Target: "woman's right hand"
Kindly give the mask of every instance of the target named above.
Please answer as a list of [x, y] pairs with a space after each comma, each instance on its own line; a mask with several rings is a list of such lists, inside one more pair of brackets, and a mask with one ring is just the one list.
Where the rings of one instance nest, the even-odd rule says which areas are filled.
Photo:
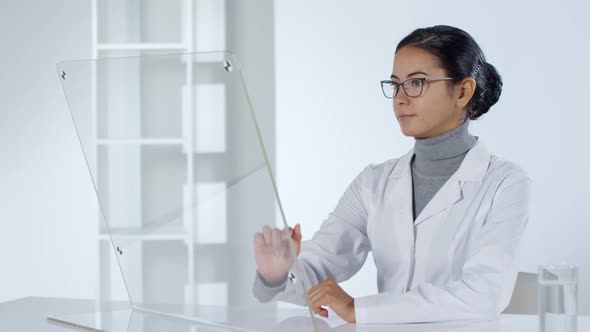
[[302, 235], [299, 223], [293, 228], [282, 230], [265, 225], [261, 232], [257, 232], [254, 237], [254, 241], [255, 255], [258, 271], [267, 283], [275, 284], [284, 279], [286, 275], [293, 265], [295, 258], [292, 253], [289, 242], [291, 237], [294, 245], [296, 256], [298, 256], [300, 251]]

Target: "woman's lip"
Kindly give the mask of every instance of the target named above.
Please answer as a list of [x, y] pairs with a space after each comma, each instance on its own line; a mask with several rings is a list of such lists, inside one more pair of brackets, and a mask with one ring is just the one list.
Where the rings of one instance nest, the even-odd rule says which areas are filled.
[[403, 119], [415, 116], [416, 115], [408, 114], [404, 114], [406, 115], [401, 115], [400, 114], [399, 119]]

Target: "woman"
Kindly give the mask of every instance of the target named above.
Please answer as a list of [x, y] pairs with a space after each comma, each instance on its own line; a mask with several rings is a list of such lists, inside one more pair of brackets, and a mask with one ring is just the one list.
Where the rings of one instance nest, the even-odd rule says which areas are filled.
[[[314, 313], [327, 317], [329, 308], [346, 321], [360, 323], [400, 323], [495, 319], [509, 303], [518, 271], [517, 249], [528, 220], [531, 181], [524, 171], [515, 164], [490, 154], [480, 139], [471, 135], [468, 130], [469, 122], [482, 116], [498, 101], [503, 83], [495, 68], [487, 62], [480, 48], [468, 33], [450, 26], [436, 26], [416, 30], [402, 40], [396, 48], [391, 79], [380, 82], [384, 95], [393, 100], [393, 109], [403, 134], [415, 138], [414, 148], [399, 158], [366, 167], [347, 189], [337, 206], [311, 240], [301, 243], [301, 226], [283, 232], [266, 226], [254, 238], [258, 270], [253, 293], [260, 301], [279, 300], [306, 305], [301, 286], [295, 285], [296, 268], [290, 252], [297, 253], [305, 284], [309, 287], [309, 303]], [[337, 283], [347, 280], [361, 268], [369, 251], [372, 251], [378, 275], [378, 294], [352, 299]], [[290, 235], [296, 250], [288, 251]]]

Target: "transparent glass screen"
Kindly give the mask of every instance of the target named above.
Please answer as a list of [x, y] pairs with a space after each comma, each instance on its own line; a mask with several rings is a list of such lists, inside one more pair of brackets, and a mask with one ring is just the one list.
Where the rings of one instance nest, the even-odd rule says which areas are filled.
[[[140, 56], [59, 63], [58, 70], [69, 108], [96, 191], [99, 204], [96, 219], [83, 221], [97, 225], [101, 259], [100, 292], [103, 299], [122, 299], [113, 284], [121, 279], [134, 309], [193, 320], [254, 330], [270, 330], [285, 319], [307, 319], [310, 331], [315, 324], [307, 308], [280, 310], [276, 300], [263, 304], [255, 298], [252, 291], [257, 271], [254, 250], [254, 235], [266, 224], [282, 228], [289, 233], [273, 179], [274, 150], [263, 147], [273, 147], [273, 109], [255, 114], [255, 101], [250, 100], [238, 59], [230, 52]], [[294, 255], [293, 243], [289, 241], [284, 256]], [[111, 261], [116, 263], [121, 271], [106, 268]], [[296, 276], [288, 282], [299, 283], [305, 279]], [[307, 285], [296, 285], [305, 291]]]

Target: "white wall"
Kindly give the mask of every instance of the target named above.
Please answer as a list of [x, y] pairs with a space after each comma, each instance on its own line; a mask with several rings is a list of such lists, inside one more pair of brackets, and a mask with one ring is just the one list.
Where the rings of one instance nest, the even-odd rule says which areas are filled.
[[[302, 222], [304, 238], [309, 238], [331, 211], [347, 186], [365, 165], [400, 156], [413, 146], [413, 139], [402, 136], [393, 114], [391, 103], [382, 96], [378, 81], [389, 77], [395, 45], [415, 28], [440, 24], [455, 25], [468, 31], [482, 47], [488, 61], [497, 67], [504, 79], [502, 98], [481, 121], [472, 122], [471, 132], [482, 138], [493, 153], [515, 162], [527, 170], [534, 181], [534, 194], [529, 228], [522, 244], [522, 270], [535, 270], [537, 263], [568, 261], [580, 265], [580, 304], [584, 313], [590, 314], [590, 243], [586, 240], [590, 227], [590, 212], [584, 208], [590, 193], [590, 158], [587, 153], [587, 125], [590, 120], [590, 110], [586, 102], [590, 72], [588, 64], [590, 22], [587, 18], [590, 3], [582, 1], [496, 1], [484, 2], [462, 1], [322, 1], [276, 0], [275, 15], [276, 28], [277, 122], [278, 180], [289, 223]], [[376, 292], [375, 271], [372, 262], [345, 286], [354, 296]]]
[[0, 302], [26, 296], [80, 297], [89, 298], [95, 296], [96, 247], [94, 237], [96, 224], [92, 210], [94, 199], [90, 180], [68, 111], [55, 68], [59, 60], [88, 58], [90, 53], [90, 1], [0, 1], [0, 61], [2, 68], [0, 81]]

